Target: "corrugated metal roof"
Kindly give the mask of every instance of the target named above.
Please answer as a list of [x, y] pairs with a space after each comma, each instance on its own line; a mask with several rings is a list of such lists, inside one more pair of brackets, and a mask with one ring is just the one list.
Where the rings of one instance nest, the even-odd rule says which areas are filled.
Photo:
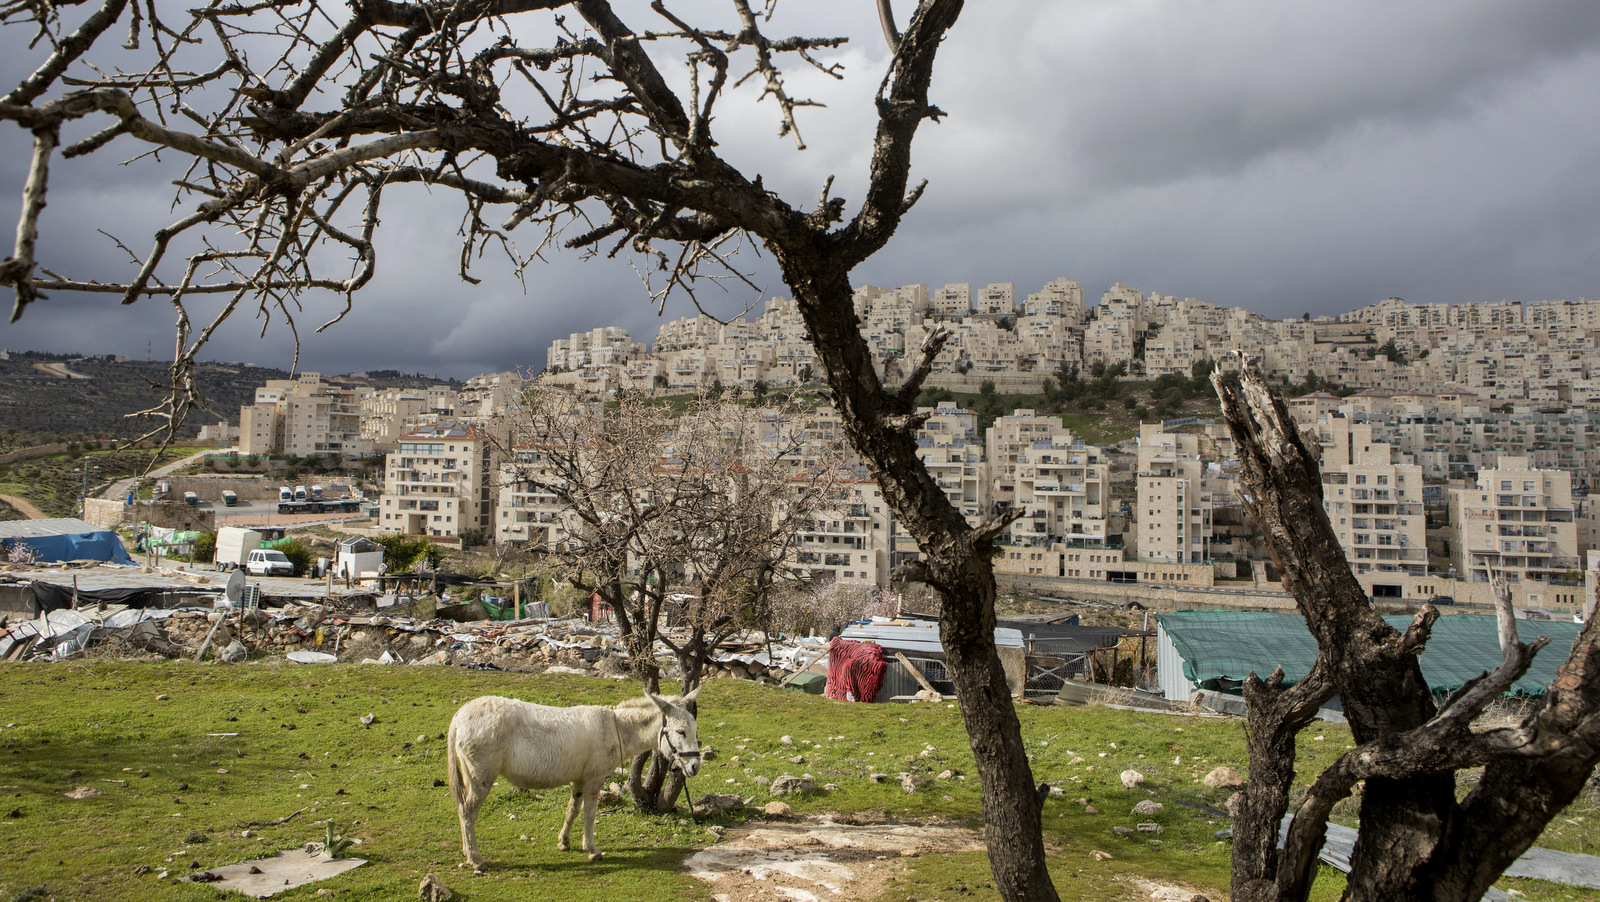
[[[1285, 668], [1285, 686], [1300, 680], [1310, 670], [1317, 653], [1317, 644], [1300, 615], [1269, 612], [1221, 611], [1180, 611], [1157, 616], [1182, 661], [1182, 675], [1193, 683], [1207, 688], [1212, 681], [1241, 682], [1249, 673], [1270, 674], [1278, 666]], [[1479, 614], [1447, 614], [1435, 621], [1427, 644], [1419, 659], [1423, 676], [1435, 693], [1451, 692], [1497, 666], [1502, 659], [1495, 616]], [[1560, 621], [1518, 621], [1519, 638], [1525, 641], [1539, 634], [1549, 637], [1552, 643], [1535, 657], [1526, 674], [1511, 687], [1514, 693], [1542, 695], [1569, 653], [1583, 625]], [[1394, 629], [1404, 631], [1412, 618], [1398, 615], [1384, 618]]]
[[0, 538], [22, 538], [63, 535], [76, 535], [106, 531], [77, 517], [49, 519], [20, 520], [0, 522]]
[[[851, 624], [842, 631], [841, 638], [854, 641], [870, 640], [882, 646], [886, 649], [922, 653], [942, 653], [937, 622], [929, 621], [896, 620]], [[995, 632], [995, 642], [998, 647], [1023, 647], [1022, 633], [1017, 629], [997, 628]]]

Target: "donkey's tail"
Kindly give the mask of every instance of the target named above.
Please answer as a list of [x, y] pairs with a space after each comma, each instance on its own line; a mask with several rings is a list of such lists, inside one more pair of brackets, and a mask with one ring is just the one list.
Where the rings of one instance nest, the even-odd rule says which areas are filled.
[[446, 756], [447, 760], [447, 778], [450, 790], [454, 801], [459, 805], [464, 797], [464, 785], [461, 773], [461, 767], [459, 763], [458, 734], [456, 723], [452, 720], [448, 733]]

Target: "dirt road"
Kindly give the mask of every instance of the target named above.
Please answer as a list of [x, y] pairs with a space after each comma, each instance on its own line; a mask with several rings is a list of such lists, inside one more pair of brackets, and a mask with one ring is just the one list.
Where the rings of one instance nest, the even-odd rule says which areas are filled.
[[0, 500], [17, 509], [30, 519], [45, 519], [50, 517], [41, 511], [30, 502], [20, 497], [5, 495], [0, 495]]

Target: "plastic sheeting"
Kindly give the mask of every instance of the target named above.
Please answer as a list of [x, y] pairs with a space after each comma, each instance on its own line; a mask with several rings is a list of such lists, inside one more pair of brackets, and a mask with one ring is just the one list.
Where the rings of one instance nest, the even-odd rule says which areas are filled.
[[[134, 607], [160, 607], [165, 591], [159, 588], [137, 587], [92, 590], [82, 589], [77, 592], [79, 605], [118, 604]], [[74, 588], [67, 586], [34, 581], [29, 584], [34, 596], [35, 615], [42, 615], [54, 610], [70, 608], [72, 604]]]
[[[1318, 653], [1315, 641], [1300, 615], [1238, 611], [1181, 611], [1157, 617], [1182, 659], [1184, 676], [1203, 688], [1221, 688], [1243, 681], [1252, 671], [1264, 678], [1280, 665], [1284, 668], [1286, 686], [1304, 677]], [[1495, 616], [1476, 614], [1452, 614], [1439, 617], [1420, 660], [1423, 676], [1435, 693], [1453, 692], [1467, 681], [1495, 668], [1502, 661]], [[1535, 658], [1527, 673], [1513, 685], [1512, 693], [1541, 696], [1570, 652], [1582, 624], [1557, 621], [1517, 621], [1519, 639], [1525, 642], [1541, 634], [1552, 640]], [[1384, 617], [1390, 625], [1403, 632], [1412, 618], [1406, 616]]]
[[[30, 534], [6, 536], [0, 544], [8, 554], [17, 541], [25, 542], [36, 550], [38, 563], [84, 560], [94, 560], [133, 565], [133, 560], [116, 534], [108, 530], [96, 529], [83, 521], [71, 520], [51, 521], [25, 521], [34, 528]], [[58, 530], [45, 524], [60, 523]]]

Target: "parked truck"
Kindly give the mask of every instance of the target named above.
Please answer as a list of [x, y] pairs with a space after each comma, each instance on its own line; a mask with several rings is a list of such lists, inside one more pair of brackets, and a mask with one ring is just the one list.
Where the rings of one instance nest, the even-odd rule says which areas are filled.
[[309, 500], [308, 488], [304, 485], [299, 485], [294, 487], [293, 500], [297, 502], [304, 502]]
[[279, 502], [294, 502], [294, 493], [292, 487], [288, 486], [281, 486], [279, 494]]
[[320, 485], [312, 485], [310, 488], [310, 496], [309, 500], [316, 501], [322, 501], [324, 497], [324, 487]]
[[217, 533], [214, 570], [230, 570], [239, 568], [247, 562], [249, 553], [260, 548], [263, 540], [262, 534], [254, 530], [237, 527], [221, 527]]

